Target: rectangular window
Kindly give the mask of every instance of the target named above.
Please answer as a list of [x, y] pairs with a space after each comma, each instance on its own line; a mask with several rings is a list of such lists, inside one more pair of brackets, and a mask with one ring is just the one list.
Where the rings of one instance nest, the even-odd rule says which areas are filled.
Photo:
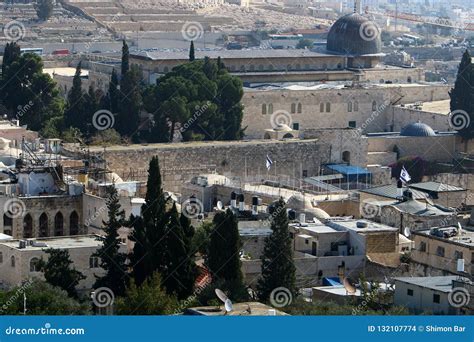
[[324, 112], [324, 103], [320, 103], [320, 112]]
[[299, 123], [293, 123], [293, 129], [295, 130], [299, 130]]
[[454, 254], [454, 258], [455, 260], [462, 259], [463, 259], [463, 252], [461, 251], [455, 251]]
[[414, 292], [412, 289], [407, 289], [407, 295], [409, 296], [413, 296]]
[[349, 121], [348, 126], [351, 128], [356, 128], [356, 121]]
[[440, 302], [440, 295], [438, 294], [434, 294], [433, 297], [433, 303], [435, 303], [439, 304]]
[[426, 252], [426, 243], [424, 242], [420, 242], [419, 251], [422, 252]]
[[308, 177], [308, 170], [303, 170], [302, 175], [303, 179], [304, 178]]
[[436, 251], [436, 255], [442, 257], [446, 256], [445, 255], [445, 248], [440, 246], [438, 246]]

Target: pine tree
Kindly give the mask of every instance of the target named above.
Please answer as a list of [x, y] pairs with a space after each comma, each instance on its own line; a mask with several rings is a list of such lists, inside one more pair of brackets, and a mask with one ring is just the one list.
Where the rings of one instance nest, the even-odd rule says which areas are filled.
[[70, 265], [74, 263], [70, 260], [69, 250], [49, 249], [45, 251], [49, 256], [47, 262], [42, 259], [38, 262], [38, 267], [43, 272], [46, 281], [53, 286], [59, 287], [67, 292], [70, 297], [76, 298], [78, 297], [76, 287], [80, 281], [86, 278], [83, 274]]
[[121, 74], [122, 78], [123, 78], [125, 74], [129, 71], [130, 67], [129, 66], [129, 49], [128, 45], [124, 39], [123, 42], [122, 51], [121, 70]]
[[141, 78], [141, 74], [137, 66], [133, 66], [129, 71], [122, 75], [120, 90], [121, 95], [120, 97], [118, 121], [117, 129], [122, 136], [128, 136], [137, 139], [138, 135], [138, 129], [140, 117], [139, 115], [142, 107], [142, 101], [140, 85]]
[[260, 300], [264, 301], [268, 300], [272, 291], [279, 287], [285, 287], [294, 295], [296, 295], [295, 278], [295, 265], [294, 267], [291, 239], [288, 226], [288, 218], [284, 201], [281, 198], [271, 213], [273, 218], [271, 224], [272, 234], [266, 239], [262, 259], [262, 276], [259, 280], [257, 288]]
[[223, 290], [227, 291], [232, 300], [241, 300], [246, 298], [246, 291], [243, 282], [243, 275], [241, 269], [240, 253], [241, 245], [240, 237], [238, 229], [238, 224], [236, 216], [229, 209], [225, 212], [217, 213], [213, 221], [214, 227], [211, 236], [207, 261], [208, 266], [214, 283], [223, 283]]
[[81, 67], [82, 63], [80, 61], [76, 68], [75, 74], [73, 78], [73, 84], [68, 94], [67, 102], [67, 108], [65, 114], [65, 118], [66, 128], [73, 127], [79, 128], [83, 134], [86, 132], [86, 126], [87, 122], [85, 119], [85, 108], [84, 93], [82, 89], [81, 71]]
[[107, 287], [111, 289], [116, 296], [121, 296], [125, 292], [127, 273], [126, 254], [120, 252], [119, 229], [124, 225], [125, 217], [125, 212], [121, 208], [117, 191], [114, 185], [107, 188], [107, 196], [106, 203], [108, 211], [108, 222], [103, 222], [105, 235], [98, 238], [103, 244], [93, 255], [100, 258], [100, 267], [106, 271], [105, 275], [97, 278], [95, 283], [94, 288]]
[[191, 62], [195, 61], [195, 52], [194, 41], [191, 41], [190, 45], [189, 56], [189, 61]]
[[[459, 134], [466, 139], [470, 139], [474, 137], [474, 67], [471, 56], [466, 49], [459, 66], [457, 77], [454, 88], [449, 93], [451, 99], [450, 106], [451, 112], [454, 113], [450, 120], [455, 128], [459, 128]], [[461, 113], [459, 117], [464, 116], [463, 113], [467, 113], [468, 117], [462, 122], [460, 127], [456, 119], [459, 114], [455, 113]], [[464, 127], [466, 122], [470, 124], [466, 127]]]
[[179, 214], [174, 203], [168, 215], [168, 220], [165, 235], [163, 238], [166, 249], [165, 265], [163, 273], [163, 284], [168, 294], [176, 294], [179, 299], [184, 299], [193, 293], [194, 283], [196, 276], [196, 266], [194, 261], [194, 257], [190, 254], [189, 248], [184, 230], [180, 223]]
[[158, 157], [154, 156], [150, 162], [148, 171], [147, 192], [145, 199], [145, 203], [142, 207], [142, 218], [133, 218], [133, 231], [130, 238], [135, 242], [133, 253], [131, 257], [131, 264], [133, 268], [133, 275], [137, 285], [140, 285], [156, 271], [162, 272], [165, 266], [166, 250], [163, 239], [166, 223], [166, 200], [163, 191]]

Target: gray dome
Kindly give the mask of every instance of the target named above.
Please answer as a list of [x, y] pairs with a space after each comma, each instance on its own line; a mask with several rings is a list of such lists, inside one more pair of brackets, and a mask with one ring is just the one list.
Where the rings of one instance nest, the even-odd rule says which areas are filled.
[[413, 123], [403, 127], [400, 133], [401, 136], [412, 136], [416, 137], [431, 136], [436, 136], [435, 132], [431, 127], [426, 124], [419, 122], [415, 123]]
[[354, 13], [343, 16], [334, 23], [329, 32], [327, 42], [327, 50], [331, 52], [356, 56], [362, 55], [377, 54], [381, 53], [382, 46], [381, 37], [381, 31], [376, 24], [360, 14]]

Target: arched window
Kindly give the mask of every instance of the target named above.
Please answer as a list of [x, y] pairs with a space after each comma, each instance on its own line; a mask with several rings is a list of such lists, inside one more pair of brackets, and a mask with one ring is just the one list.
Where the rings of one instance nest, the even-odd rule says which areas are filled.
[[354, 104], [354, 110], [355, 112], [359, 111], [359, 105], [358, 101], [355, 101]]
[[298, 103], [297, 109], [297, 113], [301, 114], [302, 112], [302, 104], [300, 103]]
[[412, 77], [410, 76], [408, 76], [407, 81], [408, 83], [412, 83]]
[[332, 103], [328, 102], [326, 104], [326, 112], [330, 112], [331, 110], [331, 104]]
[[31, 215], [29, 214], [28, 214], [24, 217], [23, 224], [23, 238], [32, 238], [33, 236], [33, 220]]
[[55, 217], [54, 222], [54, 228], [55, 226], [54, 235], [57, 236], [63, 236], [64, 234], [64, 220], [63, 216], [61, 212], [58, 212]]
[[267, 114], [267, 105], [266, 104], [262, 104], [262, 113], [263, 115]]
[[250, 71], [254, 71], [255, 69], [255, 67], [252, 63], [249, 68]]
[[273, 114], [273, 104], [270, 103], [268, 106], [268, 114]]
[[293, 103], [291, 105], [291, 112], [292, 114], [296, 113], [296, 105], [297, 104]]
[[11, 256], [11, 267], [15, 267], [16, 261], [14, 256]]
[[39, 221], [39, 237], [47, 237], [49, 234], [49, 226], [48, 217], [46, 213], [44, 213], [40, 216]]
[[70, 235], [78, 235], [79, 233], [79, 217], [76, 211], [73, 211], [70, 215], [69, 221], [70, 225]]
[[324, 103], [320, 103], [320, 112], [324, 112]]
[[38, 272], [40, 271], [39, 266], [39, 259], [37, 258], [32, 258], [30, 261], [30, 272]]
[[353, 106], [352, 102], [348, 102], [348, 112], [352, 112], [353, 110]]
[[4, 263], [3, 262], [3, 254], [4, 253], [0, 252], [0, 264]]
[[99, 266], [99, 258], [95, 256], [91, 256], [89, 260], [89, 264], [90, 268], [98, 268]]
[[377, 103], [378, 102], [374, 101], [372, 103], [372, 111], [376, 111], [377, 109]]

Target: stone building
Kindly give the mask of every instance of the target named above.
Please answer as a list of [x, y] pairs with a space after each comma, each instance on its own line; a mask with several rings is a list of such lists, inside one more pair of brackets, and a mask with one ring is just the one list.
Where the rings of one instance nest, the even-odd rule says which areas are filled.
[[0, 242], [0, 284], [2, 288], [10, 288], [21, 284], [31, 278], [43, 278], [43, 274], [39, 270], [37, 263], [42, 258], [48, 258], [45, 252], [48, 248], [67, 250], [75, 268], [87, 277], [80, 282], [77, 288], [80, 291], [86, 291], [91, 289], [96, 280], [96, 276], [100, 276], [104, 274], [104, 270], [99, 267], [100, 262], [99, 258], [92, 256], [97, 250], [101, 246], [101, 242], [97, 240], [97, 236], [93, 235], [80, 235], [82, 236], [48, 238], [22, 241], [18, 240], [10, 240]]

